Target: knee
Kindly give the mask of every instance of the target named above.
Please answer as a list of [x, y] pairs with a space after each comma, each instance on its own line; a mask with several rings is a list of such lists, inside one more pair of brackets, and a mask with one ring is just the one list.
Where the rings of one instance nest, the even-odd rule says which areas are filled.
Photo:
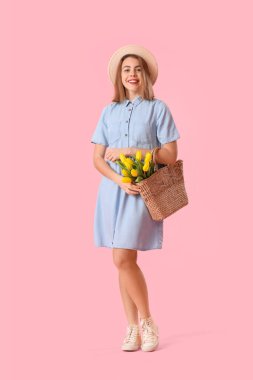
[[132, 268], [135, 264], [136, 263], [132, 260], [126, 259], [119, 258], [121, 259], [114, 259], [114, 263], [115, 265], [118, 269], [119, 270], [126, 270]]
[[[124, 270], [132, 268], [135, 264], [136, 266], [136, 254], [135, 256], [134, 252], [124, 252], [118, 253], [120, 252], [114, 252], [113, 257], [113, 261], [115, 266], [120, 270]], [[125, 251], [127, 251], [126, 249]]]

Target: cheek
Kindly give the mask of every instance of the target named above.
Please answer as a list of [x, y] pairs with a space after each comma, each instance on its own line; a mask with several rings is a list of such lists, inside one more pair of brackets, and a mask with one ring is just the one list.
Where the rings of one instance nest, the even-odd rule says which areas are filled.
[[125, 82], [126, 78], [126, 77], [123, 73], [121, 76], [122, 82]]

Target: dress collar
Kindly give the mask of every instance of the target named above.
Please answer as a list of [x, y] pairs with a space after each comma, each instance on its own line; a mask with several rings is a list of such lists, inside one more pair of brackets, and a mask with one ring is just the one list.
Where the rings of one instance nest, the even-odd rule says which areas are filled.
[[140, 96], [136, 96], [131, 102], [129, 99], [125, 99], [124, 102], [124, 103], [126, 107], [131, 103], [136, 106], [144, 99]]

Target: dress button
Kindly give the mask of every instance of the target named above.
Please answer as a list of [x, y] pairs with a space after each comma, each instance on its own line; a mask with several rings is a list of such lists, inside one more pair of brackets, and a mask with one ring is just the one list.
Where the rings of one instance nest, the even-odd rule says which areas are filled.
[[126, 120], [126, 124], [127, 123], [130, 121]]
[[126, 137], [128, 134], [125, 134]]

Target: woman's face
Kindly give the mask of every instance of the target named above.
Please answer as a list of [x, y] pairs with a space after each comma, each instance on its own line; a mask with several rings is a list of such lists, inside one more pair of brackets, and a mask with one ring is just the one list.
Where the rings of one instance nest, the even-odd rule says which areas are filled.
[[141, 95], [142, 91], [143, 84], [142, 67], [141, 67], [138, 59], [134, 57], [126, 57], [122, 63], [121, 74], [122, 81], [123, 85], [126, 89], [127, 94], [131, 96], [132, 95], [137, 95], [137, 94]]

